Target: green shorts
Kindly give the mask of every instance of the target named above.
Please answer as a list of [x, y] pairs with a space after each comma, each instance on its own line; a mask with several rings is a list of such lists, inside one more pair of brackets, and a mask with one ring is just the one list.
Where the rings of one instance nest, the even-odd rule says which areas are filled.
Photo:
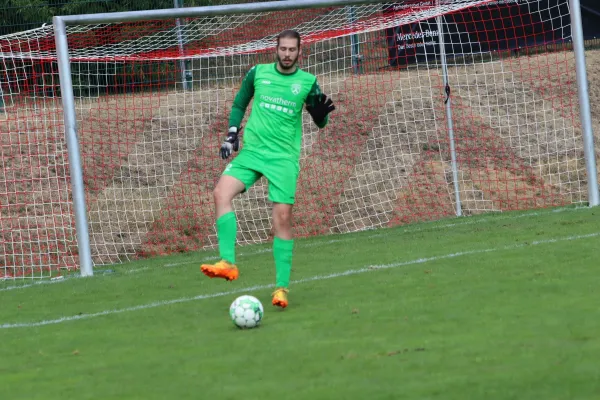
[[254, 152], [241, 150], [239, 154], [228, 164], [223, 173], [223, 175], [233, 176], [245, 184], [245, 192], [264, 175], [268, 182], [268, 199], [273, 202], [288, 204], [294, 204], [295, 200], [297, 181], [299, 174], [299, 165], [297, 161], [292, 160], [285, 158], [280, 158], [268, 157]]

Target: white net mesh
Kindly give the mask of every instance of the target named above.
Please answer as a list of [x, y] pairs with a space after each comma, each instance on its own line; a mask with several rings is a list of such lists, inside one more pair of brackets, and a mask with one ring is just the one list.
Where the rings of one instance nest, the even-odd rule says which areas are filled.
[[[319, 131], [305, 114], [301, 172], [294, 215], [296, 235], [302, 236], [376, 228], [455, 215], [457, 189], [464, 214], [580, 203], [586, 200], [586, 183], [570, 36], [568, 3], [564, 0], [550, 4], [547, 0], [483, 1], [423, 1], [169, 20], [67, 27], [76, 100], [94, 263], [112, 263], [136, 257], [216, 246], [212, 191], [225, 165], [216, 154], [226, 128], [232, 101], [246, 71], [256, 63], [273, 61], [274, 38], [282, 29], [295, 28], [303, 35], [302, 68], [316, 75], [323, 91], [332, 96], [337, 108], [327, 129]], [[63, 251], [54, 253], [52, 267], [75, 266], [74, 234], [66, 158], [52, 28], [48, 27], [0, 38], [0, 83], [5, 99], [5, 120], [0, 126], [8, 141], [3, 154], [5, 177], [0, 202], [9, 205], [0, 221], [5, 238], [10, 231], [13, 247], [5, 249], [5, 276], [23, 275], [23, 257], [39, 257], [47, 249], [26, 244], [28, 230], [35, 229], [35, 241]], [[267, 181], [262, 180], [234, 201], [238, 220], [240, 244], [268, 241], [273, 235]], [[450, 115], [457, 169], [453, 172], [450, 148]], [[34, 221], [30, 228], [15, 230], [17, 222]], [[448, 90], [444, 80], [444, 59], [447, 67]], [[19, 174], [9, 175], [11, 161]]]

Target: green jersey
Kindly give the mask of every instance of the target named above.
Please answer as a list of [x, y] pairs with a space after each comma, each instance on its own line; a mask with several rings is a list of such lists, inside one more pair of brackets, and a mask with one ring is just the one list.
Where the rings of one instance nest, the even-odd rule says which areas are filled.
[[[235, 126], [239, 127], [250, 101], [254, 98], [251, 114], [244, 128], [244, 149], [274, 157], [281, 157], [299, 159], [302, 140], [302, 111], [305, 104], [314, 105], [315, 97], [321, 93], [315, 76], [298, 68], [292, 74], [284, 74], [278, 71], [275, 63], [269, 64], [259, 64], [250, 69], [244, 78], [241, 87], [234, 100], [229, 122], [229, 126]], [[320, 129], [328, 123], [328, 117], [319, 125]]]

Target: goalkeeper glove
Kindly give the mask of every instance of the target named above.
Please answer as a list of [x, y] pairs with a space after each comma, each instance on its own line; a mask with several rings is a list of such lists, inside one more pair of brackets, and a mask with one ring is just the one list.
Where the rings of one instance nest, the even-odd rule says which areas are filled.
[[316, 97], [314, 106], [307, 104], [306, 108], [315, 123], [319, 125], [323, 122], [329, 113], [336, 109], [331, 99], [326, 96], [325, 94], [321, 93]]
[[222, 144], [220, 150], [220, 154], [222, 159], [226, 159], [235, 151], [237, 152], [239, 148], [239, 141], [238, 134], [242, 127], [238, 128], [234, 126], [229, 128], [228, 134], [226, 139]]

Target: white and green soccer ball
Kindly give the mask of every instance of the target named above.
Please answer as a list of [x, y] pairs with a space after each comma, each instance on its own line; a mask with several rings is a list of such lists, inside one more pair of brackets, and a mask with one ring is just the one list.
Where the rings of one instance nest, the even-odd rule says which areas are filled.
[[263, 317], [264, 313], [263, 305], [258, 299], [253, 296], [247, 295], [242, 295], [234, 300], [230, 307], [230, 316], [234, 324], [240, 328], [244, 329], [257, 327], [260, 323]]

